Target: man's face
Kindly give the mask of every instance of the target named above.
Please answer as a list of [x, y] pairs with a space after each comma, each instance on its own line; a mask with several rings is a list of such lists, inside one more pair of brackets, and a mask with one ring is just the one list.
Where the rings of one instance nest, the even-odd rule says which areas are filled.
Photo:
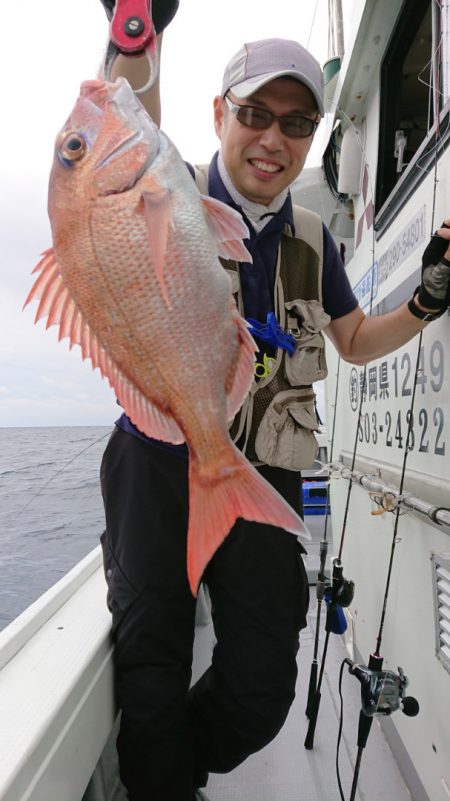
[[[220, 139], [224, 163], [236, 189], [251, 201], [267, 205], [283, 190], [291, 184], [301, 171], [312, 143], [313, 136], [306, 138], [292, 138], [283, 134], [276, 119], [268, 129], [262, 130], [253, 129], [240, 123], [226, 105], [226, 101], [220, 97], [214, 99], [214, 115], [216, 132]], [[282, 77], [275, 79], [246, 99], [237, 99], [231, 90], [227, 93], [231, 101], [240, 105], [249, 105], [266, 109], [277, 115], [298, 114], [316, 120], [318, 116], [317, 108], [312, 94], [308, 88], [295, 79]]]

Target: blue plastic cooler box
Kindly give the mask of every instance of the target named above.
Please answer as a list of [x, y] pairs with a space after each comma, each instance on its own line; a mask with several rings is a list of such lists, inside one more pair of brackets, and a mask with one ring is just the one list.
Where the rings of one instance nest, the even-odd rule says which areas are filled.
[[329, 504], [327, 508], [327, 481], [311, 481], [303, 480], [302, 490], [304, 515], [309, 515], [330, 514]]

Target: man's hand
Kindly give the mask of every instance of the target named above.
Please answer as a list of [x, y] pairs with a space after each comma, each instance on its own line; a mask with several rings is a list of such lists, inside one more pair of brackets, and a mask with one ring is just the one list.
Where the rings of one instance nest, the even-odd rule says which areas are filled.
[[435, 232], [423, 254], [422, 261], [422, 280], [416, 298], [420, 307], [428, 310], [439, 311], [444, 311], [450, 306], [450, 218], [444, 221], [443, 226]]
[[[179, 0], [152, 0], [151, 7], [152, 19], [157, 34], [161, 33], [164, 29], [171, 21], [177, 12], [179, 4]], [[109, 21], [111, 21], [114, 12], [115, 0], [100, 0], [104, 8]]]

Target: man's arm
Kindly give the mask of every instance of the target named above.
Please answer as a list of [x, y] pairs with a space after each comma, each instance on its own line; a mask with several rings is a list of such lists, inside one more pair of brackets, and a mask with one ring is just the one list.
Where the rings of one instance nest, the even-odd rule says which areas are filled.
[[[119, 54], [115, 59], [112, 65], [110, 77], [112, 81], [121, 76], [127, 79], [133, 89], [135, 90], [146, 85], [149, 77], [149, 64], [146, 55], [136, 56], [127, 56]], [[160, 79], [159, 81], [160, 70], [155, 81], [147, 91], [138, 94], [139, 99], [146, 109], [150, 116], [157, 126], [160, 126], [161, 118]], [[161, 59], [162, 33], [157, 37], [158, 59], [160, 65]]]
[[[341, 357], [352, 363], [361, 365], [391, 352], [407, 342], [424, 328], [429, 323], [414, 316], [408, 308], [408, 304], [404, 303], [398, 308], [386, 314], [372, 317], [366, 316], [359, 306], [348, 314], [334, 320], [326, 327], [325, 332], [332, 341]], [[450, 237], [450, 227], [439, 228], [424, 253], [422, 263], [422, 282], [412, 301], [419, 310], [433, 314], [445, 311], [450, 304]], [[450, 226], [450, 218], [444, 221], [444, 226]]]
[[358, 307], [348, 314], [331, 322], [324, 330], [343, 359], [354, 364], [362, 365], [393, 351], [407, 342], [429, 324], [413, 317], [406, 303], [393, 311], [380, 316], [369, 317]]

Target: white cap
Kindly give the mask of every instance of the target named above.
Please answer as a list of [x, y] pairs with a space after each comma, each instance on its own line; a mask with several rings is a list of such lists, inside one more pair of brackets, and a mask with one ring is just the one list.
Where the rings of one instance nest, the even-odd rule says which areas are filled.
[[291, 77], [296, 79], [307, 87], [314, 96], [320, 116], [324, 116], [323, 91], [323, 75], [320, 65], [310, 52], [303, 47], [296, 41], [283, 39], [266, 39], [250, 43], [246, 43], [232, 58], [225, 69], [222, 87], [222, 97], [231, 89], [236, 97], [240, 99], [248, 97], [273, 80], [280, 77]]

